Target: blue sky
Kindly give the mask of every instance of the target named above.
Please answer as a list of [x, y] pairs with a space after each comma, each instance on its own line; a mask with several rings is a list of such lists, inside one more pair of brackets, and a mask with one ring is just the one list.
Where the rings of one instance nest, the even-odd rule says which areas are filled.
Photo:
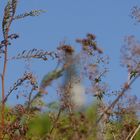
[[[140, 32], [140, 25], [134, 25], [135, 21], [129, 16], [131, 12], [132, 7], [136, 5], [140, 5], [140, 0], [77, 0], [28, 0], [19, 0], [19, 5], [17, 11], [18, 14], [35, 9], [43, 9], [48, 11], [37, 17], [30, 17], [20, 20], [13, 22], [11, 30], [11, 33], [19, 33], [20, 37], [17, 41], [13, 41], [13, 45], [9, 47], [9, 55], [12, 56], [25, 49], [37, 48], [41, 49], [50, 50], [55, 50], [59, 43], [65, 39], [69, 43], [76, 47], [75, 39], [80, 37], [84, 37], [88, 32], [92, 33], [96, 35], [99, 46], [103, 48], [105, 54], [109, 55], [110, 59], [110, 63], [109, 66], [110, 72], [107, 77], [107, 79], [113, 90], [114, 89], [119, 89], [123, 82], [127, 79], [126, 70], [120, 66], [120, 49], [123, 44], [123, 40], [126, 35], [135, 35], [139, 40]], [[22, 74], [25, 69], [24, 61], [18, 60], [9, 62], [8, 66], [6, 87], [8, 87]], [[53, 61], [40, 63], [40, 61], [32, 61], [32, 64], [34, 73], [38, 75], [38, 79], [41, 79], [45, 73], [49, 71], [55, 67]], [[0, 2], [0, 18], [2, 15], [3, 7], [6, 2], [6, 0], [4, 2]], [[48, 95], [48, 100], [52, 100], [55, 99], [55, 95]], [[14, 103], [14, 97], [11, 97], [9, 101], [10, 105]], [[135, 94], [138, 89], [137, 82], [134, 86]], [[0, 63], [0, 71], [2, 66]], [[0, 39], [2, 39], [1, 34], [0, 35]], [[2, 22], [2, 17], [0, 20]]]

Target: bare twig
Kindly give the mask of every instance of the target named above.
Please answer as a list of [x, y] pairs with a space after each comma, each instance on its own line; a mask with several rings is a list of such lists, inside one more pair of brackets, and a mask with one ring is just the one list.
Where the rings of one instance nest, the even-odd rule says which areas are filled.
[[133, 139], [139, 130], [140, 128], [140, 123], [138, 126], [131, 137], [130, 140], [134, 140]]
[[135, 130], [135, 128], [133, 128], [131, 132], [130, 130], [130, 132], [125, 140], [129, 140], [130, 136], [132, 135]]

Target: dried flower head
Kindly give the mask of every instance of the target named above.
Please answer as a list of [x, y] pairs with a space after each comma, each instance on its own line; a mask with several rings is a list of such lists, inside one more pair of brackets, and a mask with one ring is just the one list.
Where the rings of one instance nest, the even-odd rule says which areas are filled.
[[134, 36], [127, 36], [129, 37], [125, 37], [125, 44], [122, 48], [121, 50], [122, 56], [121, 54], [122, 60], [121, 58], [123, 66], [126, 66], [129, 72], [134, 71], [140, 71], [140, 42], [136, 40]]
[[65, 53], [72, 54], [74, 51], [73, 47], [69, 45], [63, 45], [57, 48], [59, 50], [63, 50]]
[[138, 22], [140, 22], [140, 8], [138, 6], [134, 6], [131, 11], [132, 11], [131, 14], [132, 19], [133, 18]]
[[94, 51], [95, 52], [96, 51], [101, 54], [102, 53], [103, 53], [102, 49], [98, 47], [96, 42], [95, 39], [96, 38], [95, 35], [88, 33], [86, 37], [87, 38], [81, 39], [76, 39], [76, 42], [81, 44], [82, 45], [82, 49], [89, 54], [92, 55]]

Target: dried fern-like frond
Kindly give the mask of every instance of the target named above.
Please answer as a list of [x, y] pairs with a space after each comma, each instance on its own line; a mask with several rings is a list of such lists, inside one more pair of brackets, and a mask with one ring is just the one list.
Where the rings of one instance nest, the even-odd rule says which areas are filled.
[[4, 15], [2, 25], [4, 39], [7, 40], [9, 29], [11, 24], [16, 11], [17, 1], [18, 0], [11, 0], [13, 1], [9, 0], [7, 3], [7, 5], [5, 7], [4, 11]]
[[15, 14], [17, 5], [18, 0], [12, 0], [12, 4], [13, 16]]
[[8, 29], [11, 23], [11, 15], [12, 17], [11, 12], [11, 3], [9, 0], [7, 4], [5, 7], [4, 12], [4, 16], [2, 24], [3, 31], [3, 35], [6, 40], [6, 36], [8, 36]]
[[50, 57], [55, 58], [55, 53], [54, 52], [50, 52], [42, 50], [34, 49], [30, 49], [32, 50], [24, 50], [21, 54], [20, 52], [17, 56], [10, 58], [13, 59], [28, 59], [35, 58], [45, 60], [45, 61], [48, 60], [48, 56], [52, 56]]
[[19, 19], [20, 19], [30, 16], [34, 17], [32, 16], [38, 16], [42, 13], [47, 12], [44, 10], [31, 10], [33, 11], [23, 13], [23, 14], [18, 15], [13, 18], [14, 20]]

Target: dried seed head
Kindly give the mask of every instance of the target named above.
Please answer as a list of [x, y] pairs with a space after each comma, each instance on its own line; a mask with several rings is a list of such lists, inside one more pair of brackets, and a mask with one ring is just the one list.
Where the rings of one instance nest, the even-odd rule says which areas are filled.
[[69, 54], [72, 54], [74, 51], [73, 47], [69, 45], [63, 45], [59, 47], [58, 50], [62, 50]]

